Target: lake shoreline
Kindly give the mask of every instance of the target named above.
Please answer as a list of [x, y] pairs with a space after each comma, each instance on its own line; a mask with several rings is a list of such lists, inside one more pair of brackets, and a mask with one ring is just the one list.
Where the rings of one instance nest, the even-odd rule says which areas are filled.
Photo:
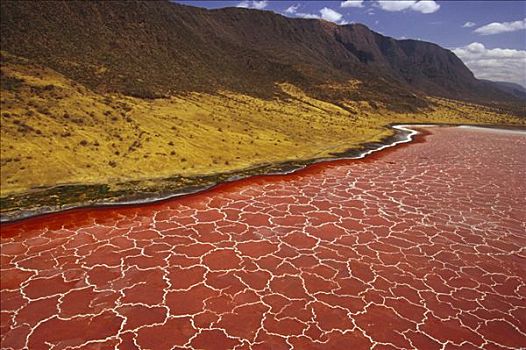
[[[406, 123], [402, 124], [391, 124], [385, 127], [394, 130], [394, 134], [384, 138], [379, 142], [368, 142], [363, 144], [358, 148], [351, 148], [346, 151], [331, 153], [332, 157], [326, 157], [272, 164], [264, 164], [233, 172], [208, 175], [185, 179], [190, 185], [177, 188], [168, 188], [157, 191], [116, 192], [111, 196], [105, 196], [108, 192], [109, 185], [85, 185], [81, 184], [61, 185], [35, 192], [28, 192], [18, 196], [24, 196], [26, 201], [30, 202], [35, 194], [46, 200], [46, 197], [55, 198], [62, 196], [67, 201], [69, 192], [73, 189], [90, 193], [95, 192], [94, 199], [56, 205], [42, 205], [31, 208], [25, 207], [13, 209], [9, 208], [6, 197], [0, 199], [2, 203], [2, 212], [0, 216], [0, 223], [3, 225], [35, 217], [80, 209], [113, 208], [124, 206], [135, 206], [161, 202], [206, 191], [218, 186], [257, 176], [267, 176], [291, 174], [317, 164], [345, 160], [359, 160], [382, 154], [389, 150], [397, 149], [401, 146], [418, 142], [425, 142], [425, 137], [430, 133], [419, 128], [440, 127], [464, 127], [519, 132], [526, 132], [526, 128], [515, 126], [495, 125], [458, 124], [415, 123]], [[9, 209], [5, 210], [6, 205]]]

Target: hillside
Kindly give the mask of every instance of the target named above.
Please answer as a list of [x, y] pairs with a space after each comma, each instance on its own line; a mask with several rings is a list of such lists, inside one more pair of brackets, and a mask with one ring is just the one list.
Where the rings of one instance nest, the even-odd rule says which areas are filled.
[[[525, 126], [525, 119], [509, 112], [516, 102], [503, 91], [495, 92], [487, 82], [478, 81], [454, 54], [433, 44], [408, 40], [398, 41], [373, 32], [361, 25], [338, 26], [321, 20], [290, 19], [270, 12], [241, 9], [207, 10], [164, 2], [17, 2], [1, 1], [1, 12], [1, 215], [17, 216], [19, 211], [109, 201], [124, 201], [136, 195], [142, 198], [168, 194], [198, 186], [209, 185], [234, 175], [266, 172], [277, 164], [301, 164], [361, 147], [370, 142], [380, 142], [393, 135], [392, 123], [457, 123]], [[482, 106], [472, 101], [481, 98], [493, 104]]]
[[513, 97], [476, 79], [466, 66], [451, 52], [431, 43], [413, 40], [397, 40], [378, 34], [359, 24], [339, 26], [333, 23], [312, 19], [291, 19], [271, 12], [234, 8], [210, 10], [176, 4], [165, 1], [139, 2], [118, 2], [63, 1], [39, 2], [1, 1], [1, 15], [2, 49], [53, 69], [69, 78], [100, 92], [118, 92], [139, 97], [157, 97], [184, 92], [213, 92], [222, 89], [269, 98], [279, 91], [275, 84], [281, 82], [293, 83], [325, 98], [337, 99], [341, 97], [329, 94], [319, 86], [327, 81], [344, 83], [350, 79], [359, 79], [364, 83], [358, 97], [345, 91], [345, 97], [389, 102], [394, 108], [411, 109], [415, 104], [413, 93], [460, 99], [480, 100], [513, 99]]
[[519, 84], [515, 83], [508, 82], [496, 81], [482, 80], [484, 81], [494, 85], [495, 86], [501, 90], [507, 93], [525, 101], [526, 99], [526, 88]]

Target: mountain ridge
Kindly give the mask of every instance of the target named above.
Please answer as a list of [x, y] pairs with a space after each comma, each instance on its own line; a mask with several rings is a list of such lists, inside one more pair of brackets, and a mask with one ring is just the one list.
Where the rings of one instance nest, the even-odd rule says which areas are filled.
[[[333, 101], [345, 98], [377, 101], [392, 105], [393, 109], [409, 109], [427, 104], [419, 95], [431, 95], [469, 101], [514, 100], [514, 96], [476, 79], [466, 66], [450, 51], [432, 43], [413, 40], [398, 40], [378, 34], [362, 24], [337, 25], [323, 20], [290, 18], [268, 11], [234, 8], [209, 10], [165, 1], [155, 2], [21, 2], [1, 1], [2, 49], [11, 53], [34, 60], [98, 91], [117, 92], [140, 97], [158, 97], [194, 91], [213, 92], [224, 89], [269, 98], [279, 92], [275, 83], [288, 82], [301, 86], [311, 93]], [[349, 80], [361, 80], [360, 92], [348, 88], [341, 97], [324, 91], [323, 84], [329, 82], [345, 86]]]
[[499, 81], [485, 80], [481, 80], [483, 81], [493, 85], [494, 86], [505, 92], [523, 100], [524, 101], [526, 101], [526, 88], [520, 84], [511, 82]]

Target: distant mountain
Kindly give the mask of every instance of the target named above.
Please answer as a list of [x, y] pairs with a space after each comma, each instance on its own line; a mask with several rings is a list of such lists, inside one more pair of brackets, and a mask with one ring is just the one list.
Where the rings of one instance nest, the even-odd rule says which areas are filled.
[[523, 100], [526, 100], [526, 88], [521, 85], [516, 83], [497, 81], [483, 80], [488, 83], [507, 93]]
[[[89, 1], [1, 1], [1, 45], [3, 50], [49, 67], [97, 91], [110, 91], [142, 97], [154, 97], [191, 91], [212, 92], [226, 90], [267, 97], [277, 93], [276, 82], [291, 82], [315, 95], [332, 100], [346, 98], [382, 101], [396, 109], [403, 109], [425, 103], [419, 96], [424, 94], [466, 100], [490, 102], [516, 99], [516, 94], [478, 80], [457, 56], [435, 44], [413, 40], [397, 40], [379, 34], [360, 24], [340, 25], [313, 19], [291, 19], [272, 12], [235, 8], [210, 10], [161, 1], [132, 2], [118, 1], [93, 2]], [[348, 89], [327, 89], [327, 84], [346, 86], [347, 82], [354, 79], [362, 81], [359, 91]]]

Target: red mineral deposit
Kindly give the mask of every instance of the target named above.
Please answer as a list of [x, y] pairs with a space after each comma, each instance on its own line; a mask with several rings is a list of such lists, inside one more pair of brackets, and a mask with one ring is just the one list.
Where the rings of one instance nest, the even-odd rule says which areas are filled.
[[526, 348], [526, 133], [466, 128], [434, 127], [417, 142], [382, 151], [362, 160], [342, 160], [318, 164], [293, 174], [245, 179], [194, 195], [133, 207], [80, 209], [1, 225], [1, 345], [3, 349], [327, 349], [497, 349]]

